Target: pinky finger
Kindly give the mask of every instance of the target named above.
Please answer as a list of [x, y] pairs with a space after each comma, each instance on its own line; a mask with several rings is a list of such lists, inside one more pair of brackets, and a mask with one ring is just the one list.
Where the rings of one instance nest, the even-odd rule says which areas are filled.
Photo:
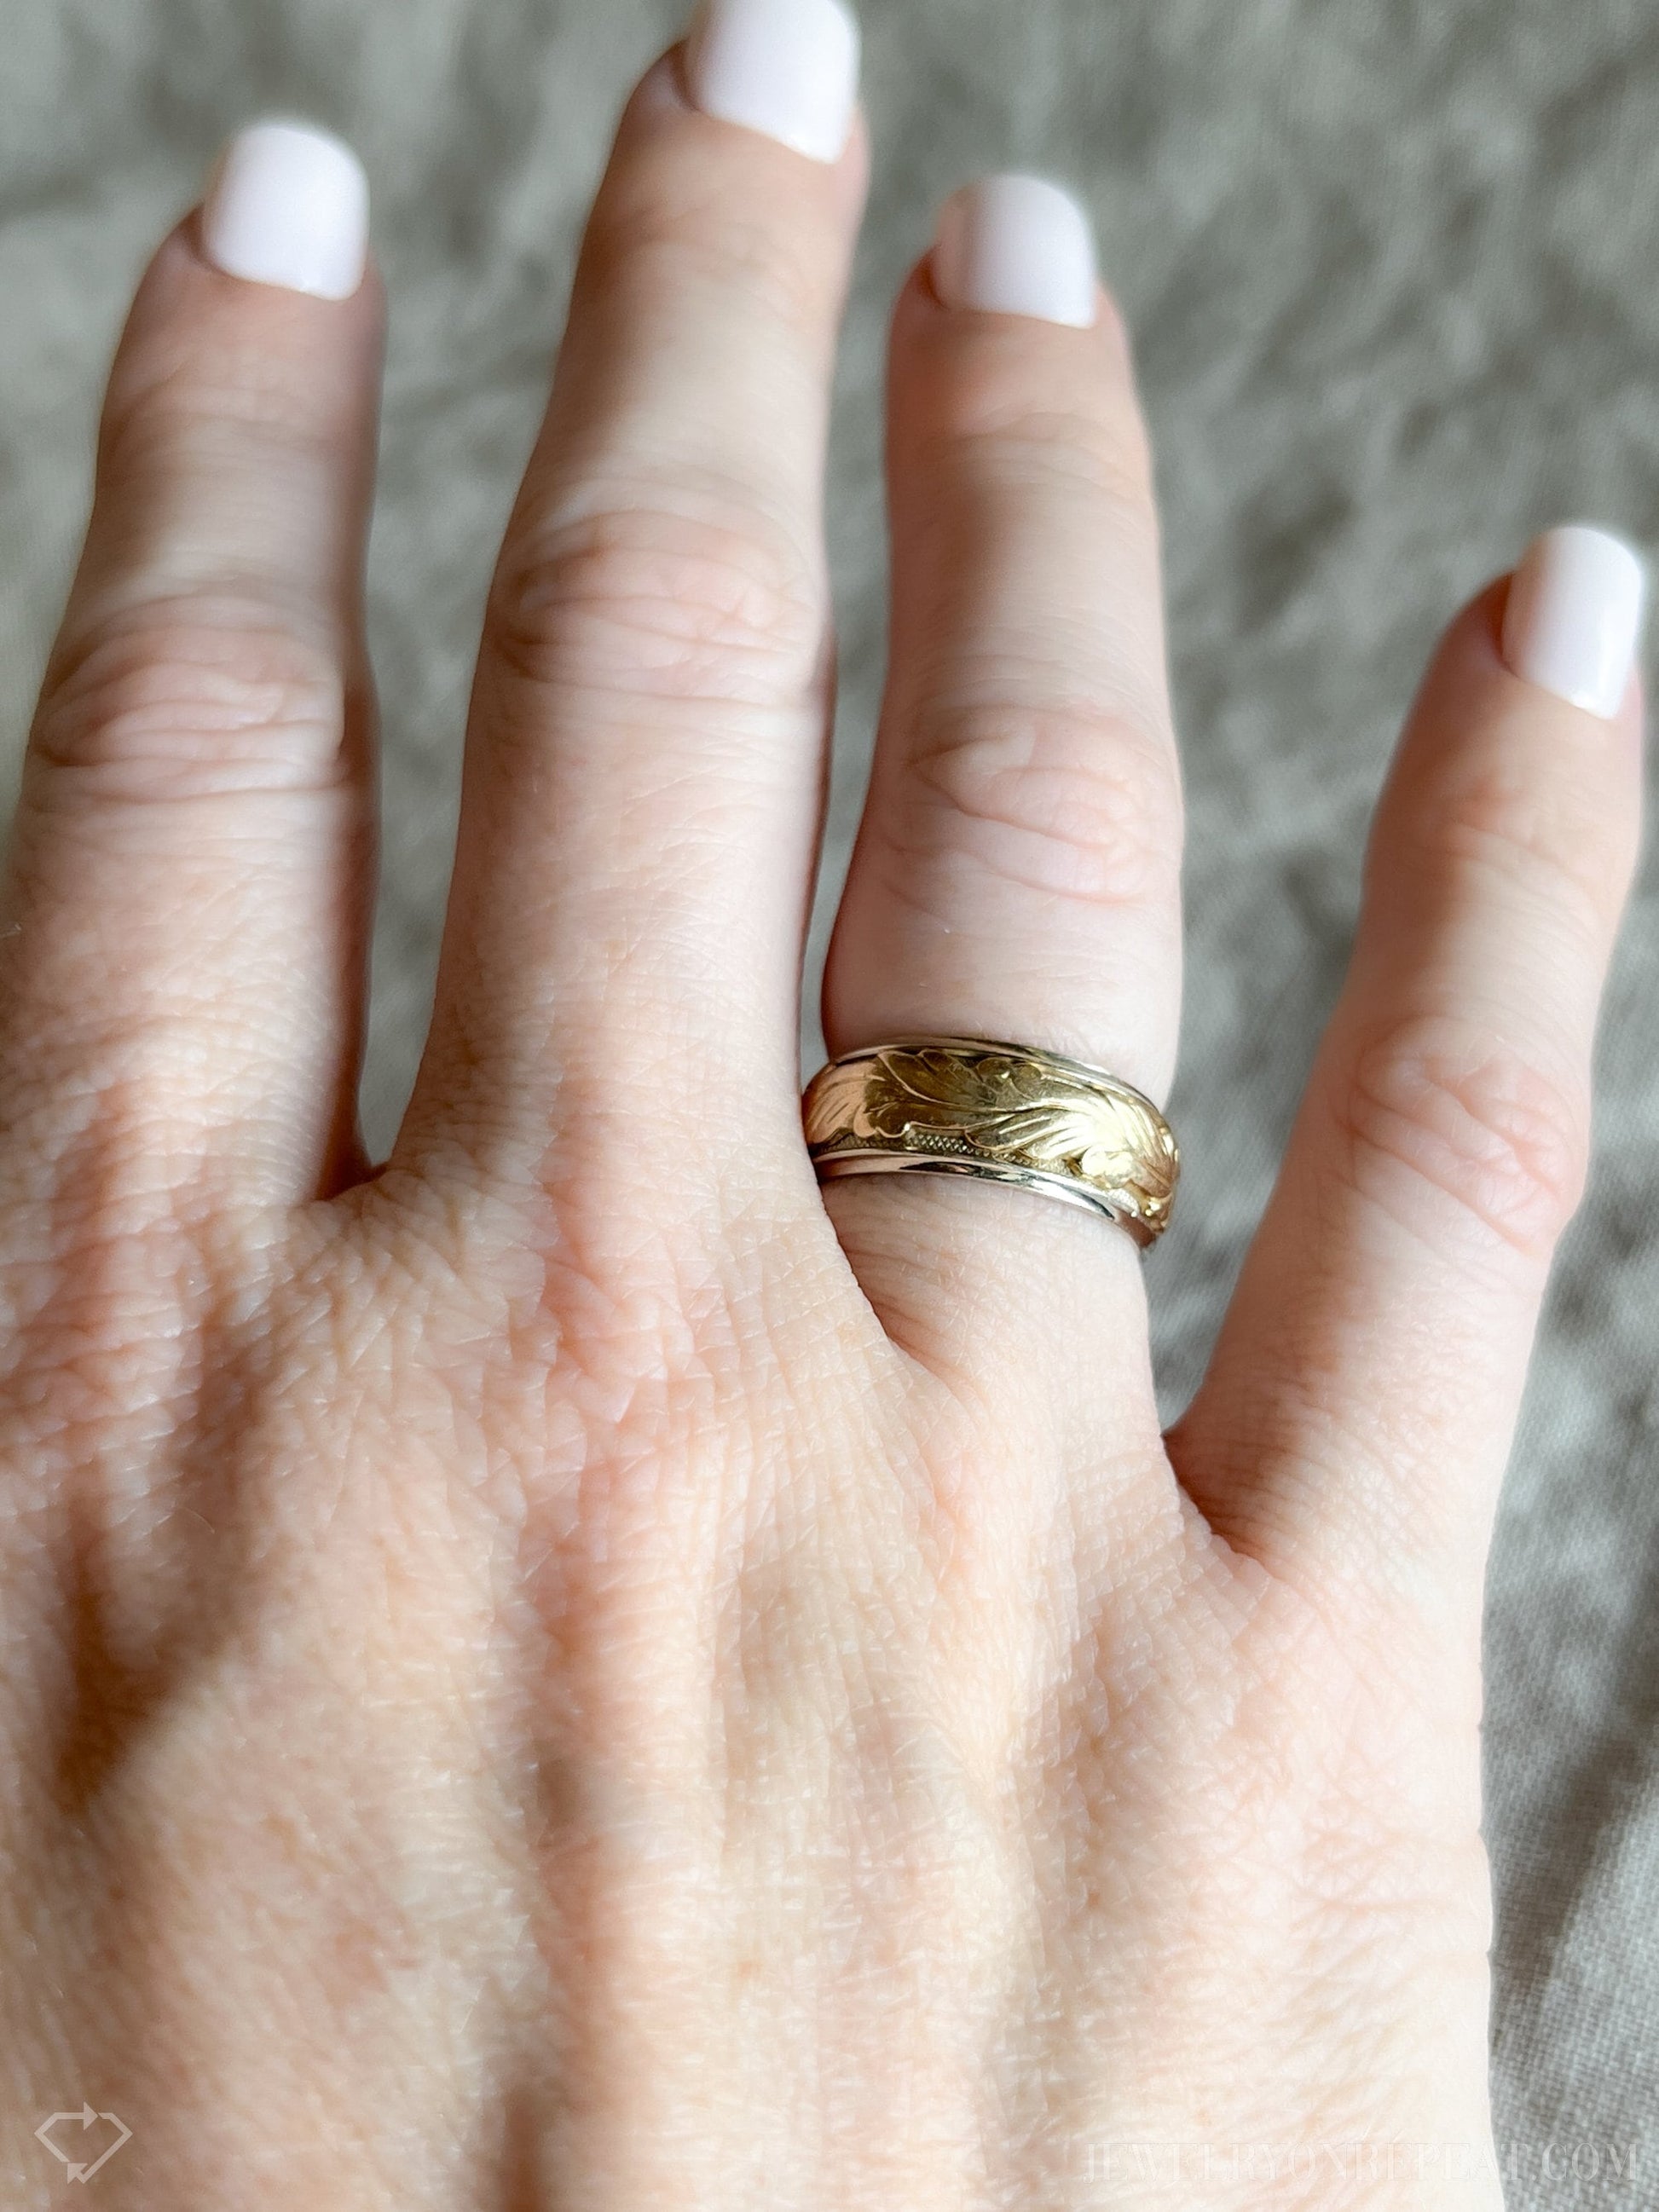
[[1553, 1246], [1577, 1203], [1588, 1159], [1593, 1030], [1606, 970], [1636, 858], [1641, 790], [1641, 696], [1632, 671], [1644, 592], [1641, 564], [1619, 540], [1578, 526], [1537, 540], [1515, 578], [1490, 590], [1454, 624], [1425, 684], [1376, 817], [1355, 959], [1301, 1109], [1277, 1190], [1245, 1268], [1208, 1377], [1170, 1441], [1182, 1480], [1225, 1535], [1281, 1569], [1305, 1565], [1320, 1583], [1417, 1560], [1479, 1576]]

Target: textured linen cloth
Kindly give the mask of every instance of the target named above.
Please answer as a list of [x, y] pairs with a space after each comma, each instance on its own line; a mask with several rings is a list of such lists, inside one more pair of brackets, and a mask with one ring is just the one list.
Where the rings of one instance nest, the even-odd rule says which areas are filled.
[[[1151, 1262], [1162, 1384], [1173, 1410], [1198, 1376], [1346, 957], [1365, 822], [1408, 693], [1441, 624], [1541, 524], [1582, 515], [1659, 542], [1659, 9], [1636, 0], [864, 0], [876, 180], [843, 359], [832, 463], [831, 520], [845, 666], [823, 925], [855, 818], [878, 695], [884, 624], [878, 393], [887, 307], [945, 191], [992, 166], [1044, 168], [1083, 190], [1098, 222], [1104, 269], [1129, 314], [1160, 459], [1174, 666], [1190, 801], [1190, 978], [1176, 1119], [1189, 1165], [1176, 1229]], [[538, 413], [582, 214], [627, 86], [680, 27], [672, 0], [6, 0], [0, 100], [0, 731], [17, 749], [83, 514], [97, 387], [135, 275], [229, 129], [272, 109], [313, 116], [346, 132], [368, 159], [392, 309], [381, 500], [372, 553], [372, 628], [385, 705], [387, 823], [366, 1113], [376, 1141], [392, 1129], [419, 1045], [445, 892], [469, 665], [491, 556]], [[1488, 1601], [1487, 1820], [1498, 1893], [1494, 2027], [1498, 2121], [1512, 2205], [1524, 2210], [1659, 2203], [1659, 1491], [1656, 1487], [1659, 1164], [1651, 1094], [1659, 1020], [1659, 908], [1650, 867], [1639, 888], [1604, 1024], [1597, 1170], [1558, 1273], [1503, 1510]]]

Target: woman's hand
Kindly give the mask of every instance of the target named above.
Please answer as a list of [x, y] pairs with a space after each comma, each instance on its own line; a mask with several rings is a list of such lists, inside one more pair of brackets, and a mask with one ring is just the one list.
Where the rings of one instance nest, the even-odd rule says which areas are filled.
[[[1119, 1229], [1012, 1190], [899, 1176], [817, 1187], [799, 1121], [795, 1006], [832, 679], [819, 501], [830, 360], [866, 177], [850, 28], [830, 0], [718, 0], [692, 50], [654, 69], [631, 105], [589, 231], [553, 398], [494, 584], [468, 745], [465, 814], [430, 1047], [392, 1160], [372, 1175], [353, 1137], [373, 813], [369, 690], [359, 617], [382, 307], [362, 266], [361, 179], [343, 150], [290, 129], [248, 136], [146, 275], [112, 374], [92, 529], [33, 736], [0, 948], [0, 1275], [5, 1305], [0, 2097], [9, 2204], [57, 2203], [64, 2170], [34, 2129], [82, 2101], [132, 2130], [94, 2181], [107, 2207], [823, 2208], [1498, 2206], [1485, 2100], [1488, 1882], [1478, 1828], [1479, 1604], [1488, 1529], [1547, 1264], [1583, 1174], [1594, 1008], [1636, 846], [1640, 707], [1628, 675], [1638, 572], [1606, 539], [1559, 536], [1458, 617], [1417, 705], [1378, 819], [1356, 961], [1208, 1379], [1173, 1436], [1158, 1435], [1139, 1258]], [[962, 196], [897, 307], [891, 386], [893, 665], [872, 788], [827, 977], [832, 1051], [920, 1031], [1012, 1038], [1089, 1059], [1161, 1097], [1177, 1036], [1179, 787], [1164, 678], [1151, 474], [1120, 320], [1097, 289], [1082, 220], [1057, 192], [996, 182]]]

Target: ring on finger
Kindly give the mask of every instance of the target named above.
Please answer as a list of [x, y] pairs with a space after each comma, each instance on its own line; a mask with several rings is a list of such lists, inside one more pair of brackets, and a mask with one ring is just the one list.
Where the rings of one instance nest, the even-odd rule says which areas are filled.
[[1170, 1125], [1149, 1098], [1103, 1070], [1032, 1046], [957, 1037], [918, 1037], [860, 1049], [832, 1060], [808, 1085], [803, 1109], [809, 1151], [820, 1181], [880, 1173], [945, 1174], [1008, 1183], [1101, 1214], [1124, 1227], [1144, 1249], [1167, 1228], [1179, 1173], [1179, 1152]]

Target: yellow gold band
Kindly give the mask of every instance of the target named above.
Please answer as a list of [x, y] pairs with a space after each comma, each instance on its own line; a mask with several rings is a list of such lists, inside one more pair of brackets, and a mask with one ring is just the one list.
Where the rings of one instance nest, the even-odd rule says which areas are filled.
[[818, 1073], [806, 1090], [803, 1110], [809, 1150], [820, 1179], [884, 1172], [952, 1174], [1008, 1182], [1107, 1216], [1147, 1247], [1167, 1228], [1179, 1170], [1179, 1152], [1167, 1121], [1148, 1098], [1103, 1070], [1041, 1049], [1007, 1043], [949, 1036], [901, 1040], [843, 1055]]

